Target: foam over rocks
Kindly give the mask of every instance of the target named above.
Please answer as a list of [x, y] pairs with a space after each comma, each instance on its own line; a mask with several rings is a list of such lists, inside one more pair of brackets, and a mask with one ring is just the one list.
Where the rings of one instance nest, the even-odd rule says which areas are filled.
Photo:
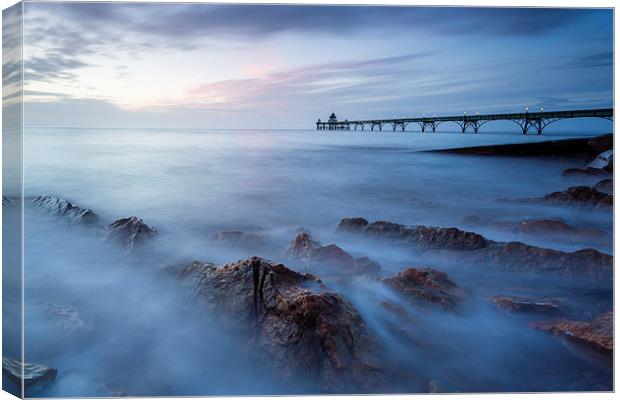
[[142, 219], [133, 216], [128, 218], [119, 219], [107, 226], [108, 232], [108, 238], [118, 243], [123, 248], [130, 252], [137, 248], [139, 246], [149, 241], [157, 236], [158, 231], [145, 224]]
[[[37, 364], [25, 362], [23, 365], [21, 361], [9, 358], [3, 358], [2, 362], [3, 382], [3, 389], [8, 390], [12, 393], [17, 393], [21, 392], [21, 382], [23, 377], [24, 383], [25, 395], [29, 396], [39, 391], [50, 384], [56, 379], [58, 372], [56, 369]], [[6, 388], [5, 381], [10, 387]]]
[[67, 219], [73, 222], [88, 224], [95, 224], [98, 220], [98, 216], [92, 210], [80, 207], [66, 200], [48, 195], [34, 197], [31, 201], [33, 208], [47, 212]]
[[561, 337], [582, 346], [599, 352], [610, 357], [613, 357], [613, 312], [610, 311], [589, 322], [584, 321], [558, 320], [534, 323], [534, 327]]
[[360, 235], [369, 238], [384, 239], [398, 245], [402, 245], [418, 253], [434, 253], [454, 262], [471, 264], [490, 269], [517, 272], [536, 272], [572, 276], [587, 276], [610, 279], [612, 275], [613, 257], [593, 249], [585, 249], [572, 252], [567, 252], [528, 245], [520, 242], [497, 242], [489, 240], [476, 233], [463, 231], [456, 228], [445, 228], [421, 226], [409, 226], [382, 221], [370, 223], [362, 218], [344, 218], [340, 223], [337, 231]]
[[378, 273], [381, 268], [378, 262], [366, 257], [355, 258], [338, 246], [334, 244], [323, 246], [318, 242], [313, 240], [311, 236], [306, 232], [302, 232], [295, 237], [288, 248], [282, 256], [288, 259], [301, 261], [307, 267], [326, 267], [329, 274], [341, 275], [344, 274], [366, 274], [373, 275]]
[[197, 296], [203, 305], [211, 310], [222, 324], [242, 334], [249, 342], [248, 348], [256, 350], [265, 361], [263, 365], [295, 391], [321, 393], [371, 393], [380, 391], [384, 386], [385, 376], [377, 361], [377, 345], [359, 314], [352, 304], [340, 295], [326, 290], [318, 279], [312, 275], [295, 272], [281, 264], [275, 263], [256, 257], [217, 267], [207, 263], [196, 262], [176, 269], [177, 275], [195, 286]]

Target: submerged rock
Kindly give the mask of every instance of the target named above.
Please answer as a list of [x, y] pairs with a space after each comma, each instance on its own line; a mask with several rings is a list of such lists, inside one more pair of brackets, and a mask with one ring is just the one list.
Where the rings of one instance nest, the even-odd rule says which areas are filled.
[[538, 198], [524, 198], [512, 200], [500, 200], [505, 201], [519, 203], [536, 203], [584, 208], [589, 208], [603, 210], [610, 210], [613, 206], [613, 195], [606, 194], [587, 186], [570, 187], [564, 191], [557, 191]]
[[216, 232], [213, 238], [213, 241], [223, 244], [227, 246], [235, 246], [247, 248], [257, 248], [264, 247], [266, 243], [264, 239], [260, 235], [253, 233], [246, 233], [239, 231], [233, 230], [235, 231], [220, 231]]
[[585, 347], [602, 353], [610, 357], [613, 357], [613, 312], [610, 311], [589, 322], [581, 321], [559, 320], [535, 323], [534, 327], [551, 333], [555, 335], [560, 336]]
[[[37, 364], [27, 363], [22, 364], [21, 361], [9, 358], [3, 358], [2, 366], [3, 378], [7, 378], [11, 383], [15, 384], [19, 389], [21, 386], [22, 378], [23, 378], [26, 395], [30, 395], [42, 389], [54, 381], [57, 376], [58, 371], [56, 369]], [[23, 365], [23, 376], [22, 373], [22, 367]]]
[[92, 210], [79, 207], [69, 202], [69, 201], [48, 195], [44, 195], [42, 196], [38, 196], [32, 199], [31, 203], [35, 209], [41, 210], [67, 219], [73, 222], [88, 224], [95, 224], [98, 220], [98, 216]]
[[87, 330], [89, 327], [81, 317], [77, 309], [69, 306], [52, 303], [47, 303], [44, 307], [47, 314], [51, 321], [58, 327], [64, 330], [73, 332]]
[[299, 233], [294, 239], [288, 249], [284, 252], [283, 257], [293, 260], [301, 261], [306, 267], [324, 267], [329, 268], [328, 273], [341, 274], [375, 274], [379, 272], [381, 267], [378, 262], [366, 257], [355, 258], [338, 246], [334, 244], [323, 246], [318, 242], [313, 240], [311, 236], [307, 233]]
[[376, 358], [377, 345], [359, 314], [352, 304], [338, 294], [324, 290], [319, 280], [312, 275], [298, 273], [280, 264], [276, 264], [257, 257], [218, 267], [198, 262], [179, 268], [178, 274], [195, 285], [198, 298], [217, 315], [221, 322], [250, 340], [249, 348], [256, 350], [265, 360], [265, 367], [296, 391], [320, 393], [364, 393], [381, 391], [385, 378]]
[[515, 296], [491, 296], [489, 301], [499, 307], [511, 312], [521, 312], [544, 313], [556, 313], [560, 311], [558, 302], [550, 299], [538, 298], [531, 298]]
[[382, 221], [369, 223], [362, 228], [349, 230], [349, 219], [343, 219], [339, 227], [339, 231], [355, 232], [360, 235], [387, 240], [395, 244], [404, 246], [415, 252], [434, 254], [461, 264], [471, 264], [490, 269], [519, 272], [537, 272], [566, 275], [587, 275], [599, 278], [610, 278], [612, 274], [613, 257], [593, 249], [585, 249], [573, 252], [567, 252], [528, 245], [520, 242], [497, 242], [489, 240], [476, 233], [462, 231], [455, 228], [443, 228], [420, 226], [406, 227], [408, 226]]
[[419, 269], [413, 268], [408, 268], [389, 278], [383, 279], [384, 284], [385, 283], [410, 300], [427, 302], [441, 307], [448, 311], [457, 312], [464, 297], [464, 291], [451, 280], [446, 273], [430, 268]]
[[140, 219], [134, 216], [131, 217], [120, 219], [107, 226], [108, 232], [108, 238], [109, 238], [115, 241], [124, 248], [131, 252], [137, 247], [151, 240], [157, 236], [158, 232], [157, 230], [151, 228]]
[[593, 188], [594, 189], [606, 194], [613, 195], [613, 179], [603, 179], [594, 185]]

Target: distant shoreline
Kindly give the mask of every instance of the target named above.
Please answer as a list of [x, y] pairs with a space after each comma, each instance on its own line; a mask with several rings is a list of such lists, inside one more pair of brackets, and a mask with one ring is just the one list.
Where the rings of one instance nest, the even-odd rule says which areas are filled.
[[545, 141], [543, 142], [491, 145], [429, 150], [423, 151], [434, 153], [445, 153], [467, 155], [511, 156], [582, 156], [586, 157], [595, 156], [605, 151], [613, 148], [613, 134], [609, 133], [603, 135], [587, 138], [565, 139]]

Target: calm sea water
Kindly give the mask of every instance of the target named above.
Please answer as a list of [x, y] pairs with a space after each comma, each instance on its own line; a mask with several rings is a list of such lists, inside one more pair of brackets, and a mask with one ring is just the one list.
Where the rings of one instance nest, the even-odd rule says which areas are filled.
[[[179, 286], [143, 272], [145, 267], [192, 259], [223, 263], [254, 255], [250, 250], [222, 248], [210, 240], [216, 230], [235, 229], [261, 233], [272, 246], [262, 256], [276, 260], [300, 226], [310, 230], [323, 243], [337, 242], [355, 255], [368, 255], [380, 261], [387, 276], [419, 261], [396, 250], [349, 243], [333, 234], [341, 218], [361, 216], [368, 219], [440, 226], [458, 226], [465, 215], [514, 220], [542, 217], [559, 217], [576, 226], [612, 230], [610, 214], [498, 203], [497, 198], [535, 197], [579, 183], [561, 178], [563, 169], [582, 165], [574, 160], [479, 157], [426, 153], [421, 150], [505, 143], [532, 142], [564, 137], [495, 133], [465, 134], [450, 133], [346, 132], [330, 133], [307, 130], [158, 130], [55, 128], [27, 128], [24, 136], [25, 196], [52, 194], [96, 211], [104, 222], [135, 215], [160, 231], [156, 255], [144, 260], [127, 259], [113, 253], [97, 236], [44, 216], [26, 211], [26, 359], [59, 368], [59, 380], [40, 395], [47, 396], [138, 394], [181, 395], [282, 393], [278, 383], [263, 375], [239, 350], [239, 342], [224, 336], [204, 312], [198, 312]], [[397, 387], [393, 391], [421, 391], [426, 379], [438, 379], [445, 391], [563, 390], [609, 388], [611, 369], [607, 364], [584, 358], [558, 340], [526, 327], [523, 319], [507, 316], [489, 307], [483, 297], [499, 288], [480, 287], [481, 277], [453, 266], [443, 266], [460, 285], [473, 292], [474, 310], [467, 318], [443, 315], [422, 316], [424, 329], [444, 352], [435, 359], [424, 349], [406, 351], [403, 363], [422, 378], [417, 382]], [[45, 315], [50, 303], [66, 305], [78, 311], [89, 333], [67, 334]], [[371, 286], [364, 284], [347, 295], [379, 334], [373, 315], [377, 312], [367, 300]], [[570, 250], [580, 247], [538, 239], [531, 244]], [[509, 233], [484, 232], [487, 237], [511, 241]], [[501, 278], [506, 285], [517, 284], [519, 277]], [[599, 249], [610, 252], [610, 244], [598, 244]], [[398, 342], [385, 338], [399, 353]], [[541, 287], [549, 281], [537, 280]]]

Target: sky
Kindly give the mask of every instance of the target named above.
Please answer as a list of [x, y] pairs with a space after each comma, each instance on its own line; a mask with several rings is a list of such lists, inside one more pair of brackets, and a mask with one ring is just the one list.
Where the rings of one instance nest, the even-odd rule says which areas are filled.
[[610, 9], [447, 8], [356, 6], [302, 6], [133, 3], [57, 3], [27, 2], [24, 6], [24, 108], [27, 126], [48, 126], [220, 128], [311, 128], [318, 118], [325, 119], [333, 111], [344, 120], [410, 116], [523, 111], [524, 107], [554, 109], [612, 107], [613, 65], [613, 15]]

